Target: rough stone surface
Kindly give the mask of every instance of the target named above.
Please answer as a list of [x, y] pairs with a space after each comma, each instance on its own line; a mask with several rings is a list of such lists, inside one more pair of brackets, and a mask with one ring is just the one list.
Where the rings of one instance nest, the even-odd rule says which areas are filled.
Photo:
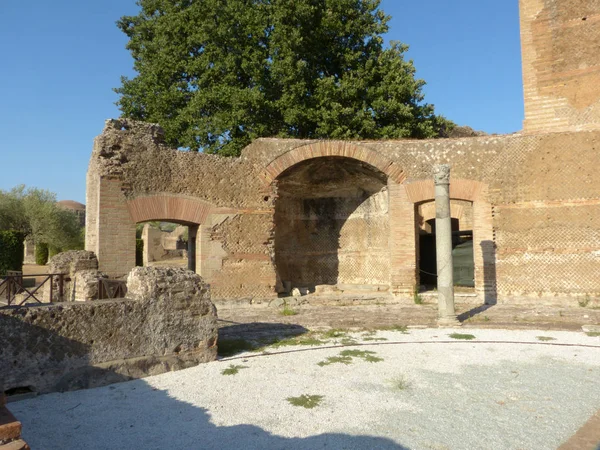
[[62, 391], [95, 386], [187, 367], [216, 358], [216, 310], [210, 299], [209, 289], [199, 276], [183, 269], [155, 268], [135, 268], [129, 276], [129, 298], [125, 299], [82, 303], [62, 303], [25, 308], [0, 309], [0, 379], [5, 390], [17, 387], [30, 387], [37, 392]]
[[[94, 284], [93, 277], [97, 278], [101, 275], [98, 269], [98, 261], [96, 256], [92, 251], [78, 250], [73, 250], [60, 253], [51, 258], [48, 263], [48, 273], [53, 274], [65, 274], [65, 281], [63, 281], [63, 296], [60, 298], [59, 282], [57, 278], [53, 278], [51, 286], [49, 282], [44, 286], [44, 300], [50, 302], [50, 289], [53, 289], [52, 296], [53, 301], [91, 300], [97, 297], [91, 296], [95, 288], [88, 283]], [[86, 272], [86, 275], [76, 275], [81, 272]]]
[[96, 300], [98, 297], [98, 287], [99, 279], [103, 275], [97, 270], [90, 269], [92, 270], [83, 270], [75, 273], [72, 279], [73, 286], [72, 290], [73, 294], [73, 299], [77, 301], [87, 301]]
[[60, 253], [51, 258], [48, 263], [48, 273], [66, 273], [70, 275], [81, 270], [98, 269], [98, 262], [95, 254], [91, 251], [79, 250], [73, 250]]

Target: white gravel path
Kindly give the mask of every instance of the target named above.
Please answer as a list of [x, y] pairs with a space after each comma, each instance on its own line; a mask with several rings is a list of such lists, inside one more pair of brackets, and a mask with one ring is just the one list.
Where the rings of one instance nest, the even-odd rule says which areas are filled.
[[[376, 337], [389, 339], [358, 347], [328, 348], [285, 347], [269, 351], [286, 353], [263, 355], [250, 353], [180, 371], [90, 390], [46, 395], [8, 405], [24, 426], [24, 437], [34, 450], [101, 449], [436, 449], [555, 449], [575, 433], [600, 406], [600, 338], [579, 333], [551, 331], [457, 330], [477, 336], [475, 341], [457, 341], [447, 337], [453, 330], [425, 329], [407, 333], [380, 331]], [[353, 358], [352, 364], [316, 364], [349, 349], [371, 350], [384, 361], [368, 362], [361, 358]], [[323, 396], [322, 402], [312, 410], [292, 405], [285, 399], [304, 394]], [[234, 375], [221, 374], [231, 364], [247, 366]], [[555, 337], [547, 344], [576, 344], [572, 346], [545, 345], [536, 336]], [[484, 343], [480, 341], [524, 341], [536, 344]], [[397, 389], [391, 380], [406, 381], [405, 389]]]

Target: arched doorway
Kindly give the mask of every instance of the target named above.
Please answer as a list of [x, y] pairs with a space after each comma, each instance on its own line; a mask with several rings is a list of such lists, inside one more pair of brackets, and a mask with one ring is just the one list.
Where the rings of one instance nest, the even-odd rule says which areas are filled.
[[[488, 189], [486, 185], [478, 181], [458, 178], [450, 180], [451, 217], [458, 218], [459, 213], [457, 209], [468, 208], [469, 221], [463, 220], [464, 231], [472, 230], [472, 249], [475, 293], [488, 303], [494, 302], [496, 295], [495, 262], [495, 254], [492, 207], [488, 199]], [[428, 208], [434, 209], [434, 184], [432, 180], [417, 180], [404, 185], [408, 198], [414, 205], [416, 228], [419, 229], [420, 223], [419, 214], [426, 215], [423, 210], [419, 211], [421, 205], [429, 204]], [[415, 256], [417, 269], [419, 268], [419, 250], [418, 247]], [[419, 247], [419, 239], [417, 235], [416, 246]], [[462, 227], [459, 220], [459, 232]], [[435, 217], [433, 212], [429, 219]], [[417, 279], [419, 278], [419, 270], [417, 270]]]
[[274, 260], [277, 273], [277, 292], [287, 295], [294, 287], [306, 292], [325, 291], [384, 291], [389, 289], [390, 273], [388, 175], [369, 164], [354, 158], [339, 156], [324, 156], [304, 160], [282, 171], [276, 178], [277, 198], [275, 209]]
[[[160, 224], [169, 223], [188, 228], [185, 234], [185, 251], [187, 258], [186, 267], [191, 270], [201, 274], [201, 266], [199, 262], [201, 258], [201, 249], [197, 242], [197, 237], [201, 226], [213, 210], [214, 206], [206, 202], [193, 198], [175, 195], [152, 195], [136, 197], [126, 203], [130, 218], [136, 224], [152, 222]], [[161, 231], [153, 233], [153, 240], [164, 241]], [[146, 235], [147, 241], [145, 251], [148, 252], [148, 246], [150, 242], [150, 236]], [[176, 251], [178, 244], [181, 248], [181, 243], [173, 242]], [[156, 245], [163, 245], [162, 242]]]

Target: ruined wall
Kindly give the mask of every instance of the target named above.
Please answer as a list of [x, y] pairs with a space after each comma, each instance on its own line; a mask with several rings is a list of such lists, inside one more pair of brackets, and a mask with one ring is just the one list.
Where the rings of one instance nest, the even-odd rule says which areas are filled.
[[524, 130], [528, 132], [596, 129], [600, 128], [600, 0], [520, 0], [522, 53], [525, 109]]
[[262, 211], [240, 214], [232, 214], [224, 217], [216, 215], [215, 221], [207, 226], [206, 244], [203, 243], [203, 250], [207, 248], [208, 264], [211, 272], [209, 278], [214, 298], [224, 299], [231, 298], [267, 298], [275, 296], [275, 286], [276, 282], [271, 245], [273, 230], [273, 213], [271, 209], [267, 215]]
[[[269, 252], [264, 250], [254, 251], [255, 244], [233, 250], [223, 249], [221, 222], [226, 218], [238, 217], [237, 221], [243, 223], [245, 239], [263, 244], [269, 240], [272, 227], [273, 200], [271, 188], [262, 183], [256, 167], [239, 158], [223, 158], [207, 154], [186, 152], [170, 149], [163, 144], [161, 128], [155, 125], [125, 120], [108, 120], [102, 134], [96, 138], [87, 174], [88, 232], [86, 236], [86, 249], [93, 251], [98, 255], [101, 271], [112, 277], [123, 277], [135, 265], [135, 222], [161, 220], [187, 225], [192, 224], [201, 225], [198, 253], [197, 271], [213, 286], [213, 298], [238, 296], [247, 289], [248, 279], [252, 279], [251, 295], [274, 295], [275, 278]], [[230, 258], [218, 257], [232, 253]], [[98, 237], [101, 233], [104, 237], [101, 243]]]
[[[167, 149], [159, 126], [126, 120], [108, 120], [102, 134], [96, 139], [88, 171], [86, 248], [97, 253], [102, 271], [116, 277], [124, 275], [134, 264], [135, 222], [158, 220], [201, 225], [197, 248], [199, 273], [213, 285], [214, 298], [269, 297], [281, 289], [281, 272], [286, 277], [299, 276], [314, 265], [312, 277], [321, 283], [333, 279], [325, 270], [316, 270], [327, 257], [308, 254], [319, 251], [332, 254], [341, 262], [347, 248], [367, 259], [361, 236], [370, 239], [377, 226], [382, 231], [374, 249], [388, 245], [389, 269], [381, 255], [359, 268], [351, 257], [344, 277], [358, 281], [366, 280], [366, 266], [378, 268], [377, 278], [384, 279], [389, 270], [389, 286], [393, 293], [410, 295], [419, 281], [417, 255], [419, 220], [417, 205], [433, 200], [432, 166], [441, 163], [452, 165], [451, 199], [471, 203], [476, 291], [488, 301], [516, 295], [579, 295], [600, 293], [600, 235], [598, 178], [600, 126], [600, 0], [520, 0], [525, 113], [525, 133], [506, 136], [479, 136], [448, 139], [344, 142], [305, 140], [257, 139], [236, 159]], [[343, 210], [356, 195], [347, 194], [355, 181], [349, 179], [339, 185], [346, 193], [322, 191], [325, 186], [307, 178], [295, 187], [316, 185], [322, 192], [309, 194], [282, 189], [282, 179], [307, 162], [337, 158], [340, 168], [345, 160], [361, 164], [382, 175], [382, 184], [387, 183], [387, 214], [381, 201], [366, 221], [359, 208], [341, 218], [331, 212], [329, 235], [311, 218], [317, 210]], [[313, 262], [298, 265], [294, 255]], [[369, 197], [382, 189], [367, 190]]]
[[[600, 164], [600, 131], [588, 131], [527, 135], [493, 136], [423, 141], [369, 141], [342, 143], [347, 148], [350, 144], [373, 150], [388, 157], [406, 171], [405, 187], [430, 179], [431, 167], [437, 163], [449, 163], [452, 167], [452, 180], [463, 179], [478, 181], [486, 187], [485, 199], [490, 211], [490, 239], [480, 239], [478, 251], [483, 252], [481, 241], [493, 241], [495, 247], [486, 249], [494, 263], [486, 268], [487, 277], [493, 281], [501, 298], [518, 295], [579, 295], [600, 293], [600, 226], [596, 210], [600, 207], [600, 193], [597, 188], [599, 180], [596, 169]], [[277, 141], [266, 139], [254, 143], [243, 153], [247, 159], [255, 159], [257, 165], [266, 166], [272, 161], [291, 153], [288, 141], [284, 145]], [[317, 145], [316, 141], [297, 141], [297, 148]], [[411, 254], [403, 260], [397, 260], [396, 264], [411, 264]], [[474, 218], [483, 212], [476, 206], [473, 210]], [[475, 229], [475, 234], [481, 236], [486, 230]], [[482, 266], [479, 276], [484, 277]]]
[[0, 309], [0, 379], [4, 390], [20, 387], [30, 387], [37, 392], [62, 391], [96, 386], [188, 367], [216, 358], [216, 340], [217, 336], [216, 313], [206, 286], [198, 276], [182, 269], [154, 268], [135, 268], [128, 278], [128, 299], [79, 303], [60, 303], [36, 307]]
[[[110, 121], [107, 130], [98, 138], [90, 167], [99, 178], [110, 176], [109, 183], [119, 184], [119, 214], [126, 214], [133, 225], [141, 210], [158, 211], [153, 219], [176, 221], [171, 217], [157, 217], [178, 209], [168, 205], [188, 205], [175, 215], [186, 214], [201, 225], [197, 249], [201, 260], [198, 271], [212, 285], [214, 299], [274, 297], [282, 281], [277, 279], [276, 254], [278, 227], [276, 209], [283, 206], [288, 198], [302, 199], [302, 208], [292, 202], [285, 208], [295, 208], [299, 221], [304, 214], [304, 199], [349, 197], [345, 194], [329, 194], [311, 180], [314, 192], [309, 195], [287, 195], [280, 178], [307, 161], [323, 161], [334, 157], [338, 163], [353, 160], [383, 175], [377, 193], [388, 178], [389, 232], [377, 245], [388, 245], [389, 268], [380, 257], [365, 265], [380, 271], [371, 281], [388, 276], [394, 292], [409, 292], [418, 281], [416, 274], [416, 204], [433, 200], [432, 165], [439, 163], [450, 163], [455, 200], [471, 202], [475, 247], [477, 289], [480, 294], [493, 292], [506, 299], [511, 295], [580, 295], [600, 292], [597, 281], [600, 277], [600, 225], [596, 209], [600, 208], [596, 169], [600, 164], [600, 131], [472, 137], [455, 139], [337, 142], [259, 139], [245, 149], [241, 158], [227, 158], [170, 150], [149, 140], [143, 128], [117, 129]], [[361, 224], [349, 214], [346, 226], [348, 239], [342, 247], [353, 248], [349, 241], [359, 242]], [[361, 267], [352, 266], [345, 279], [358, 283], [369, 278], [361, 275]], [[355, 183], [346, 181], [339, 185], [344, 189], [351, 188]], [[127, 209], [137, 199], [147, 199], [134, 208]], [[111, 237], [104, 246], [108, 253], [114, 241]], [[155, 197], [163, 203], [153, 206]], [[288, 265], [288, 273], [298, 269]], [[379, 220], [383, 231], [386, 222]]]

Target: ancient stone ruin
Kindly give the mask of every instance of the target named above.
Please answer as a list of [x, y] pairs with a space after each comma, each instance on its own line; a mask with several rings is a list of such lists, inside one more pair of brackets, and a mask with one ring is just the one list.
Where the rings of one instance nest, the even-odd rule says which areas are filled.
[[132, 270], [128, 277], [128, 298], [123, 299], [56, 303], [27, 308], [0, 308], [0, 377], [2, 392], [22, 387], [40, 393], [92, 387], [188, 367], [216, 359], [217, 337], [216, 310], [210, 299], [209, 289], [198, 275], [184, 269], [140, 267]]
[[434, 231], [434, 187], [431, 171], [434, 164], [448, 164], [453, 168], [450, 187], [452, 234], [461, 240], [470, 262], [462, 276], [481, 302], [535, 301], [539, 297], [561, 299], [600, 295], [600, 199], [597, 168], [600, 164], [600, 53], [596, 51], [600, 36], [599, 21], [585, 19], [595, 12], [591, 2], [520, 1], [526, 115], [523, 132], [504, 136], [473, 136], [432, 140], [338, 141], [259, 139], [244, 149], [240, 158], [227, 158], [166, 148], [160, 126], [125, 120], [109, 120], [94, 145], [87, 176], [87, 249], [97, 254], [101, 271], [115, 278], [127, 274], [135, 264], [135, 225], [147, 221], [170, 221], [189, 227], [189, 265], [211, 285], [214, 299], [269, 299], [295, 292], [314, 293], [372, 292], [407, 300], [422, 285], [435, 283]]

